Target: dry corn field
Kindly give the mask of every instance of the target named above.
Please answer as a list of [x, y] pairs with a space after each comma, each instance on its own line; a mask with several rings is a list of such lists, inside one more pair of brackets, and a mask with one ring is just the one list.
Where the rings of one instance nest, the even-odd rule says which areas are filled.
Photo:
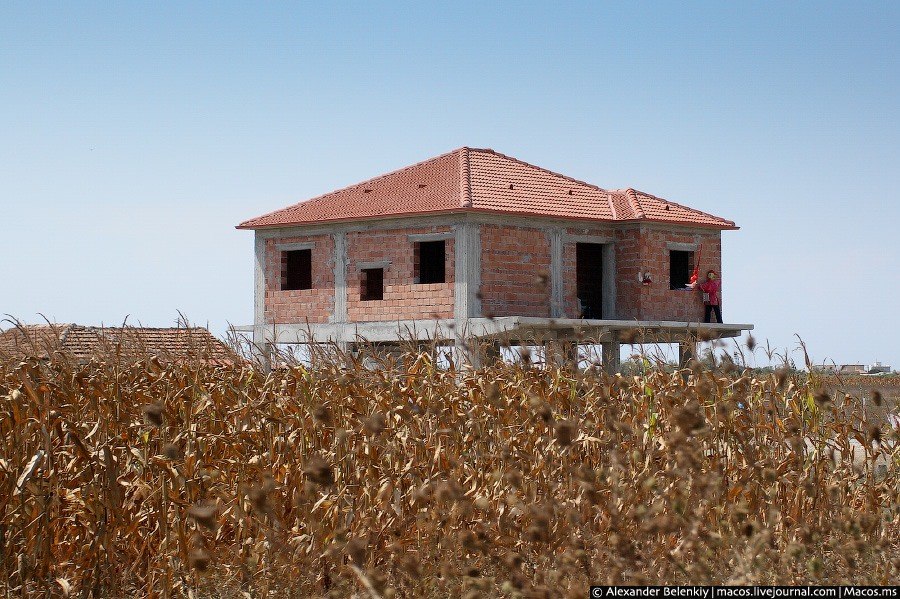
[[[893, 431], [865, 424], [852, 398], [814, 388], [806, 378], [786, 371], [756, 378], [737, 369], [648, 372], [636, 377], [514, 363], [463, 371], [434, 368], [428, 354], [409, 352], [384, 369], [363, 368], [359, 359], [325, 361], [266, 374], [246, 364], [162, 363], [151, 355], [127, 362], [111, 354], [84, 364], [62, 358], [0, 361], [0, 597], [586, 597], [589, 584], [787, 584], [894, 583], [900, 568], [897, 456]], [[848, 448], [853, 441], [865, 447], [865, 461], [853, 465]]]

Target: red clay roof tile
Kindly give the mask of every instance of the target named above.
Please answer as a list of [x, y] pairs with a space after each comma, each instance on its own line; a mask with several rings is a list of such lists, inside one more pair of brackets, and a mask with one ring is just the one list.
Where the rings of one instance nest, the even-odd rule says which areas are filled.
[[733, 222], [631, 189], [611, 191], [544, 169], [488, 149], [475, 149], [466, 147], [336, 191], [242, 222], [237, 228], [253, 229], [383, 217], [461, 211], [480, 211], [570, 219], [583, 219], [605, 221], [651, 221], [726, 229], [737, 229]]
[[155, 355], [162, 360], [179, 361], [194, 358], [221, 363], [235, 362], [240, 359], [230, 348], [203, 327], [157, 328], [131, 327], [96, 327], [71, 324], [46, 324], [42, 325], [18, 325], [0, 333], [0, 359], [21, 359], [27, 357], [44, 358], [55, 355], [70, 357], [80, 361], [114, 355], [132, 358], [139, 358]]

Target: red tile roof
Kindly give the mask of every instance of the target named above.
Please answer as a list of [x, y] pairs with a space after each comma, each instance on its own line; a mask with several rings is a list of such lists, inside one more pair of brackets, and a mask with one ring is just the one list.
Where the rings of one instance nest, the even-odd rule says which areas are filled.
[[405, 216], [449, 212], [470, 212], [474, 211], [571, 219], [660, 222], [723, 229], [737, 229], [733, 222], [635, 190], [607, 190], [530, 164], [488, 149], [477, 149], [464, 147], [420, 163], [242, 222], [237, 228], [253, 229], [392, 216]]
[[238, 361], [237, 356], [230, 348], [203, 327], [157, 328], [129, 327], [94, 327], [71, 324], [47, 324], [43, 325], [19, 325], [0, 333], [0, 359], [21, 359], [27, 357], [37, 357], [44, 358], [56, 355], [73, 358], [77, 362], [89, 360], [93, 357], [101, 358], [117, 355], [133, 358], [141, 358], [156, 355], [161, 361], [178, 361], [194, 358], [225, 363]]

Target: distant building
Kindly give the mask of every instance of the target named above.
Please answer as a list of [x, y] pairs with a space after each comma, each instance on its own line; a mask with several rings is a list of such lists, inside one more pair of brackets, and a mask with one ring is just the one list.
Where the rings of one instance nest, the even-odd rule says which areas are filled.
[[96, 358], [122, 357], [127, 359], [155, 356], [162, 362], [178, 362], [196, 359], [221, 363], [232, 363], [239, 359], [236, 353], [206, 329], [201, 327], [157, 328], [133, 327], [98, 327], [73, 324], [46, 324], [42, 325], [19, 325], [0, 332], [0, 359], [21, 359], [29, 357], [48, 358], [55, 356], [73, 359], [80, 363]]
[[825, 374], [852, 375], [873, 374], [882, 374], [891, 372], [891, 366], [884, 365], [879, 362], [875, 362], [874, 364], [868, 367], [862, 364], [827, 364], [813, 365], [811, 368], [813, 372]]
[[840, 366], [837, 370], [837, 374], [865, 374], [867, 370], [866, 366], [862, 364], [846, 364]]

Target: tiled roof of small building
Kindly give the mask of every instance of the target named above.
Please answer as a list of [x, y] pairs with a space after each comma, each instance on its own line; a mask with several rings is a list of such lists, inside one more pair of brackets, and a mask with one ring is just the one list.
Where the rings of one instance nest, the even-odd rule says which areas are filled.
[[44, 358], [59, 355], [81, 361], [118, 355], [130, 358], [157, 356], [162, 361], [179, 361], [197, 358], [202, 360], [226, 363], [237, 361], [237, 356], [230, 348], [203, 327], [155, 328], [133, 327], [96, 327], [71, 324], [46, 324], [42, 325], [18, 325], [0, 333], [0, 359], [21, 359], [27, 357]]
[[464, 147], [431, 159], [243, 222], [237, 228], [253, 229], [394, 216], [405, 216], [448, 212], [475, 211], [569, 219], [582, 219], [606, 221], [647, 221], [736, 230], [734, 222], [635, 190], [608, 190], [547, 170], [488, 149], [477, 149]]

